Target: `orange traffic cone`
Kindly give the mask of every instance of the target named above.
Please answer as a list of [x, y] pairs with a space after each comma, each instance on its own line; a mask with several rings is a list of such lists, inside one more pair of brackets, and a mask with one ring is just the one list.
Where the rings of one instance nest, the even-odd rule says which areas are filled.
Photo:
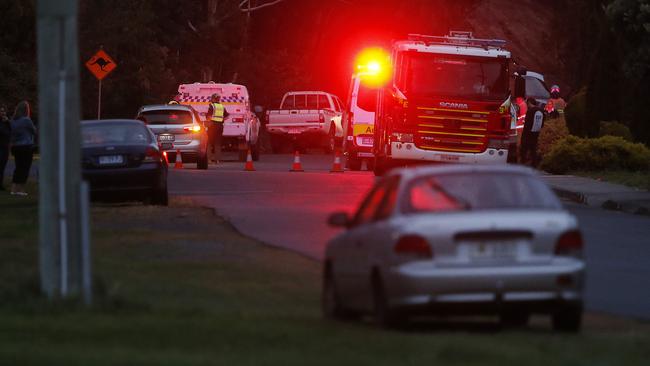
[[183, 169], [182, 155], [181, 154], [180, 150], [177, 149], [176, 153], [174, 169]]
[[245, 166], [244, 170], [247, 171], [255, 171], [253, 164], [253, 161], [251, 151], [252, 150], [248, 149], [247, 157]]
[[294, 157], [294, 161], [291, 169], [289, 170], [292, 172], [304, 172], [304, 171], [301, 164], [299, 151], [296, 150], [295, 153]]
[[342, 167], [341, 160], [341, 154], [339, 149], [337, 149], [335, 153], [335, 157], [334, 162], [332, 168], [330, 172], [335, 173], [343, 173], [344, 171]]

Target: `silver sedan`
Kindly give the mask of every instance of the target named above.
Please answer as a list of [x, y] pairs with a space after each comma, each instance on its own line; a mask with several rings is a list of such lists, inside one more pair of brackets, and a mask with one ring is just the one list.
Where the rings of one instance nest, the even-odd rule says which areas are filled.
[[583, 242], [576, 218], [564, 210], [557, 197], [531, 169], [514, 166], [438, 166], [394, 171], [376, 183], [352, 218], [345, 213], [336, 213], [329, 217], [329, 225], [343, 227], [347, 229], [328, 243], [325, 257], [322, 304], [325, 317], [335, 318], [371, 313], [381, 326], [397, 326], [412, 316], [437, 315], [499, 314], [502, 324], [512, 326], [526, 326], [532, 313], [550, 314], [554, 330], [579, 331], [581, 324], [585, 264], [582, 257]]

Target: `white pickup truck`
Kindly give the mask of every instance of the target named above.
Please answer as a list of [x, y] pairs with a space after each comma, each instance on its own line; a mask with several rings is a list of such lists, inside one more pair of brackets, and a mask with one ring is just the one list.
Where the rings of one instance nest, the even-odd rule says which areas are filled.
[[340, 141], [342, 141], [344, 134], [341, 121], [343, 105], [338, 97], [332, 94], [320, 91], [293, 91], [285, 94], [278, 110], [267, 110], [267, 123], [266, 128], [270, 135], [273, 152], [277, 153], [292, 147], [294, 142], [304, 147], [323, 147], [328, 152], [332, 152]]

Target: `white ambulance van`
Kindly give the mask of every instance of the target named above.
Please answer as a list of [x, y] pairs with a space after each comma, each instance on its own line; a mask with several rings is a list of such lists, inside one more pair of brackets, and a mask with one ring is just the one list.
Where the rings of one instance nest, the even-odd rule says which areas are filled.
[[256, 115], [252, 112], [248, 90], [245, 86], [231, 83], [224, 84], [212, 82], [205, 83], [180, 84], [178, 90], [177, 101], [181, 104], [192, 106], [199, 114], [204, 121], [210, 120], [207, 115], [211, 97], [215, 93], [221, 96], [221, 101], [229, 115], [224, 122], [222, 146], [227, 150], [234, 150], [239, 151], [239, 158], [242, 162], [246, 159], [247, 149], [251, 149], [253, 160], [257, 161], [259, 157], [259, 146], [258, 141], [260, 122]]

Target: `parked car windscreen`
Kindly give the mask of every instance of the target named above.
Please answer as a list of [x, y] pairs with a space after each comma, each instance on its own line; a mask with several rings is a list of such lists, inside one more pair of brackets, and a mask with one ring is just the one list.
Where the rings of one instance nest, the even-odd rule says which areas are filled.
[[157, 110], [153, 111], [147, 111], [141, 112], [138, 118], [144, 122], [149, 125], [179, 125], [192, 124], [193, 122], [192, 116], [191, 112], [183, 110]]
[[402, 210], [406, 213], [422, 213], [473, 210], [514, 209], [549, 209], [554, 210], [561, 209], [561, 204], [553, 192], [543, 183], [538, 179], [532, 176], [522, 174], [504, 173], [448, 174], [423, 177], [415, 180], [408, 186], [405, 200]]
[[152, 142], [151, 135], [146, 127], [135, 123], [106, 123], [94, 124], [83, 124], [81, 129], [82, 137], [82, 142], [84, 147], [110, 144], [119, 145], [135, 145], [148, 144]]

